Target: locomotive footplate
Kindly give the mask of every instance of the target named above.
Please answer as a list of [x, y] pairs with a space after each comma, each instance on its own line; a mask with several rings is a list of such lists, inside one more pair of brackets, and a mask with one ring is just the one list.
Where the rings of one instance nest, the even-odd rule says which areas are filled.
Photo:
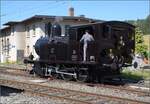
[[[43, 63], [44, 65], [44, 63], [49, 64], [53, 64], [51, 65], [56, 64], [70, 65], [88, 65], [86, 66], [91, 65], [91, 66], [96, 65], [100, 65], [96, 62], [84, 61], [56, 61], [42, 60], [38, 60], [39, 63]], [[27, 63], [35, 64], [33, 63], [37, 62], [37, 60], [31, 61], [33, 60], [25, 60], [26, 64]]]

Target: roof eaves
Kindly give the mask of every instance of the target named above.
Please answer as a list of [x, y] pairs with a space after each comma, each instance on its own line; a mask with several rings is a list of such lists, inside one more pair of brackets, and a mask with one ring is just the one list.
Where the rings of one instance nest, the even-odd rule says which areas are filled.
[[1, 29], [0, 30], [1, 31], [11, 28], [8, 26], [6, 27], [5, 27]]
[[25, 22], [35, 19], [46, 19], [44, 18], [49, 19], [54, 19], [56, 17], [54, 16], [42, 15], [35, 15], [22, 21], [20, 22]]
[[12, 25], [20, 23], [19, 21], [10, 21], [4, 24], [2, 25]]
[[86, 20], [90, 22], [100, 22], [103, 20], [98, 20], [90, 18], [83, 17], [79, 16], [57, 16], [43, 15], [35, 15], [33, 16], [28, 18], [21, 21], [11, 21], [7, 23], [3, 24], [4, 25], [12, 25], [20, 23], [24, 23], [31, 20], [36, 19], [55, 19], [57, 17], [62, 17], [63, 19], [70, 20], [80, 19], [81, 20]]

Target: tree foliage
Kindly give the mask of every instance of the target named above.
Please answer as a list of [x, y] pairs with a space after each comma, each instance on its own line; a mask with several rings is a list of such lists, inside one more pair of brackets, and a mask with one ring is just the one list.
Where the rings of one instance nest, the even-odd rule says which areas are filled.
[[138, 54], [140, 54], [146, 57], [147, 57], [147, 47], [148, 46], [144, 45], [144, 41], [142, 32], [139, 28], [138, 26], [135, 30], [135, 43], [136, 41], [135, 46], [135, 52]]
[[145, 18], [147, 19], [141, 19], [133, 20], [129, 20], [125, 21], [136, 26], [139, 27], [139, 28], [144, 35], [150, 34], [150, 15], [149, 15]]
[[145, 28], [144, 35], [145, 33], [150, 34], [150, 15], [146, 18], [145, 23]]

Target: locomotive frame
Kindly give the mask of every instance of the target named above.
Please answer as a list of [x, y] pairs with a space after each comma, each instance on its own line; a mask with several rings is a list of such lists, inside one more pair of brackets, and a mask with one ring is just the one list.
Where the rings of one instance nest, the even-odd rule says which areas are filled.
[[[107, 21], [109, 22], [92, 23], [84, 25], [73, 26], [68, 29], [67, 34], [66, 36], [60, 36], [60, 30], [59, 32], [60, 26], [57, 30], [56, 26], [52, 26], [52, 34], [49, 34], [49, 37], [45, 37], [38, 40], [37, 41], [35, 45], [35, 49], [36, 53], [40, 56], [39, 60], [35, 60], [25, 59], [24, 62], [27, 63], [31, 63], [34, 65], [33, 68], [34, 73], [35, 73], [41, 76], [51, 76], [59, 78], [62, 78], [66, 80], [72, 80], [74, 79], [81, 82], [99, 80], [99, 81], [106, 76], [110, 76], [119, 75], [122, 69], [122, 67], [125, 67], [131, 64], [134, 53], [135, 43], [134, 44], [135, 38], [134, 32], [135, 27], [132, 25], [124, 22], [116, 21]], [[88, 44], [88, 50], [87, 61], [83, 61], [82, 54], [83, 56], [83, 49], [82, 51], [83, 44], [79, 41], [84, 33], [85, 30], [89, 30], [91, 32], [89, 33], [93, 35], [95, 41]], [[91, 57], [95, 57], [93, 58], [91, 60]]]

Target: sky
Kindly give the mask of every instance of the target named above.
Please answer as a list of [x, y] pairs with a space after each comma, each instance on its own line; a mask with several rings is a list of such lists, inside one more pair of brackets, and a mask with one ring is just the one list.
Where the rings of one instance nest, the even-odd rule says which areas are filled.
[[85, 17], [97, 19], [106, 20], [121, 20], [119, 21], [128, 20], [132, 20], [143, 19], [147, 17], [150, 13], [150, 1], [148, 0], [0, 0], [1, 1], [0, 12], [0, 17], [1, 23], [0, 25], [2, 29], [4, 27], [1, 25], [9, 21], [20, 21], [35, 15], [50, 15], [63, 16], [67, 16], [68, 14], [68, 8], [70, 7], [74, 7], [75, 12], [75, 16], [84, 15], [85, 15]]

